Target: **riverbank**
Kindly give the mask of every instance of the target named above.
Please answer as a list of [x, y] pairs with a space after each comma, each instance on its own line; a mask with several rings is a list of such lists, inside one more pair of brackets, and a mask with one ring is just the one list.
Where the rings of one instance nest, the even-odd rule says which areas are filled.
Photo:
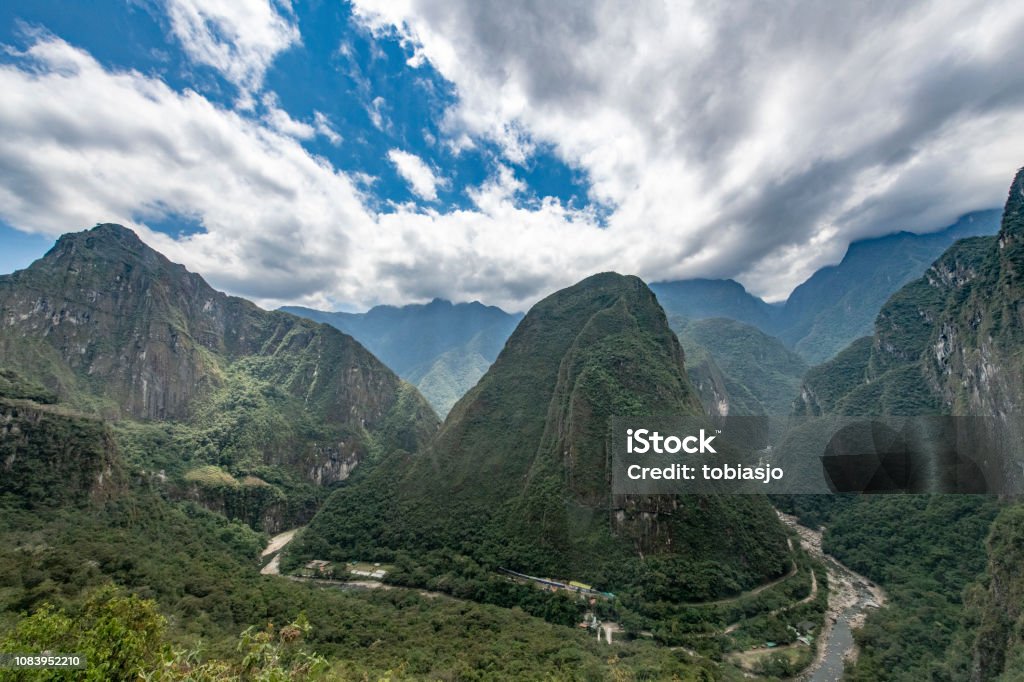
[[818, 559], [826, 566], [829, 586], [829, 600], [822, 629], [818, 636], [817, 652], [812, 662], [798, 678], [803, 682], [836, 682], [842, 678], [844, 668], [847, 661], [855, 661], [859, 652], [853, 637], [853, 630], [862, 626], [869, 610], [873, 608], [879, 608], [885, 604], [886, 596], [882, 589], [867, 578], [853, 571], [822, 550], [822, 530], [814, 530], [800, 525], [795, 517], [778, 511], [780, 520], [799, 534], [801, 544], [809, 554]]

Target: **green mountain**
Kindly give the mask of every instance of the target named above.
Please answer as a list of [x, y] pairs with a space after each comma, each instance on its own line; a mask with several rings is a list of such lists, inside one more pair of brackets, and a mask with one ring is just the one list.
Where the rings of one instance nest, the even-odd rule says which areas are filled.
[[509, 314], [494, 306], [484, 306], [478, 302], [454, 304], [439, 298], [425, 305], [377, 306], [365, 313], [324, 312], [300, 307], [285, 307], [280, 310], [331, 325], [355, 338], [404, 379], [415, 385], [440, 415], [445, 416], [458, 399], [475, 384], [498, 355], [523, 314]]
[[0, 476], [0, 497], [17, 498], [26, 509], [37, 509], [56, 506], [101, 501], [117, 494], [126, 487], [124, 467], [114, 452], [115, 448], [113, 434], [101, 420], [83, 415], [56, 404], [56, 397], [12, 370], [4, 369], [0, 371]]
[[[826, 544], [843, 561], [882, 583], [893, 597], [891, 606], [870, 617], [859, 639], [864, 650], [850, 677], [855, 680], [965, 679], [982, 681], [1018, 679], [1024, 672], [1024, 622], [1018, 598], [1024, 588], [1024, 575], [1020, 570], [1019, 504], [1005, 506], [992, 524], [997, 508], [995, 499], [979, 497], [877, 496], [867, 499], [831, 501]], [[1024, 308], [1024, 168], [1013, 180], [998, 236], [966, 238], [954, 244], [917, 279], [893, 294], [878, 314], [873, 335], [858, 340], [829, 361], [808, 372], [796, 410], [802, 414], [897, 415], [941, 414], [997, 416], [1003, 424], [1003, 434], [993, 434], [985, 445], [993, 451], [1021, 442], [1024, 431]]]
[[[92, 253], [63, 262], [60, 250], [4, 282], [2, 318], [6, 327], [24, 323], [23, 336], [4, 330], [5, 365], [14, 352], [31, 377], [8, 367], [0, 368], [0, 649], [7, 651], [73, 650], [89, 657], [91, 679], [125, 679], [153, 675], [161, 679], [637, 679], [656, 673], [690, 680], [717, 677], [719, 665], [642, 642], [617, 644], [616, 659], [589, 634], [507, 608], [421, 595], [418, 590], [342, 591], [260, 574], [259, 554], [268, 539], [247, 525], [208, 510], [218, 505], [173, 487], [207, 484], [224, 488], [220, 510], [243, 519], [257, 492], [276, 488], [289, 464], [260, 466], [270, 485], [243, 480], [242, 452], [250, 446], [270, 453], [276, 436], [266, 426], [312, 439], [329, 407], [344, 396], [317, 397], [316, 378], [331, 379], [335, 373], [371, 373], [376, 390], [396, 385], [394, 403], [379, 423], [355, 432], [373, 459], [355, 472], [385, 470], [388, 460], [411, 457], [401, 446], [422, 426], [401, 419], [424, 408], [422, 399], [349, 338], [332, 329], [232, 300], [257, 321], [265, 314], [283, 332], [271, 339], [254, 339], [260, 328], [234, 329], [232, 333], [259, 346], [257, 354], [233, 356], [221, 350], [231, 342], [201, 344], [194, 333], [200, 323], [162, 307], [181, 293], [176, 282], [142, 276], [120, 292], [123, 309], [149, 318], [119, 321], [104, 314], [110, 287], [116, 290], [125, 272], [137, 273], [155, 256], [118, 228], [65, 237], [57, 247], [72, 252], [88, 237]], [[65, 347], [91, 358], [87, 367], [104, 369], [108, 333], [148, 354], [149, 332], [166, 326], [178, 342], [162, 359], [173, 377], [177, 366], [199, 355], [221, 370], [189, 398], [180, 418], [157, 420], [131, 415], [130, 406], [171, 405], [168, 397], [116, 400], [137, 397], [116, 375], [92, 377], [62, 357]], [[291, 333], [317, 341], [307, 353], [327, 363], [344, 350], [368, 365], [315, 368], [301, 402], [292, 398], [284, 370], [289, 361], [303, 372], [300, 337], [291, 339], [294, 356], [280, 349]], [[569, 599], [522, 586], [520, 595], [558, 609], [541, 616], [575, 626], [579, 608]], [[70, 279], [89, 272], [89, 289], [41, 287]], [[75, 330], [59, 326], [70, 317], [95, 326], [70, 340]], [[49, 326], [21, 305], [33, 297], [53, 323]], [[0, 680], [36, 679], [20, 671], [3, 670]], [[130, 246], [119, 253], [105, 238]], [[153, 472], [157, 464], [167, 465], [167, 476]], [[172, 465], [187, 472], [177, 483]], [[142, 363], [132, 371], [156, 371]]]
[[691, 381], [697, 388], [708, 413], [720, 415], [787, 415], [792, 412], [794, 399], [799, 395], [802, 379], [808, 368], [801, 357], [785, 347], [781, 341], [766, 334], [753, 326], [729, 319], [717, 318], [690, 320], [674, 317], [670, 321], [686, 353], [688, 373]]
[[[785, 536], [765, 499], [753, 497], [615, 497], [610, 494], [609, 418], [614, 415], [699, 414], [703, 411], [685, 373], [682, 350], [652, 292], [638, 279], [605, 272], [539, 301], [523, 319], [488, 372], [455, 406], [432, 445], [419, 455], [384, 462], [363, 477], [357, 476], [333, 494], [299, 541], [297, 552], [300, 557], [346, 559], [375, 557], [387, 561], [406, 552], [466, 555], [492, 570], [500, 566], [535, 574], [573, 577], [619, 591], [648, 584], [652, 600], [657, 588], [679, 601], [734, 593], [787, 571]], [[668, 580], [672, 587], [652, 587], [660, 580]]]
[[0, 357], [3, 363], [82, 413], [115, 419], [115, 433], [126, 455], [172, 492], [271, 530], [309, 517], [318, 503], [319, 487], [344, 479], [359, 462], [397, 448], [413, 451], [436, 430], [436, 417], [419, 394], [350, 337], [334, 329], [284, 313], [264, 311], [248, 301], [215, 291], [202, 279], [143, 244], [133, 232], [117, 225], [102, 225], [88, 231], [64, 235], [46, 255], [26, 269], [0, 278]]
[[904, 285], [919, 277], [954, 242], [969, 237], [995, 234], [999, 228], [1000, 211], [992, 210], [967, 214], [945, 229], [930, 234], [897, 233], [852, 243], [840, 263], [820, 269], [792, 292], [784, 305], [772, 305], [749, 293], [736, 281], [698, 279], [656, 283], [651, 286], [669, 315], [687, 319], [726, 318], [750, 324], [781, 340], [810, 363], [820, 363], [834, 356], [854, 340], [871, 332], [874, 319], [886, 300]]
[[[171, 501], [123, 456], [110, 425], [59, 402], [52, 393], [9, 369], [0, 371], [0, 651], [70, 651], [87, 656], [89, 668], [81, 679], [235, 680], [444, 679], [638, 679], [656, 672], [684, 679], [711, 679], [719, 665], [686, 657], [648, 642], [616, 644], [619, 658], [609, 658], [607, 645], [596, 642], [589, 633], [549, 623], [516, 610], [420, 595], [415, 590], [343, 591], [260, 574], [259, 554], [267, 539], [240, 522], [228, 520], [189, 501]], [[0, 680], [65, 679], [65, 673], [2, 669]]]

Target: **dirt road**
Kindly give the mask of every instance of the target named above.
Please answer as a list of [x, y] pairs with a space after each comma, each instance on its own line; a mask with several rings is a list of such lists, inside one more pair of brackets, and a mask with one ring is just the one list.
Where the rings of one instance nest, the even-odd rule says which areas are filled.
[[267, 546], [261, 553], [261, 559], [274, 554], [271, 561], [261, 569], [261, 574], [266, 575], [280, 575], [280, 569], [279, 561], [280, 557], [280, 552], [293, 538], [299, 529], [297, 528], [286, 531], [271, 538]]

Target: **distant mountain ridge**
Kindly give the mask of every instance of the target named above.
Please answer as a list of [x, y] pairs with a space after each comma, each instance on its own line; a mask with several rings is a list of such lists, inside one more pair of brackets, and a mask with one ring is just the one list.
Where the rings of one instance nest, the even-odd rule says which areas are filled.
[[[727, 279], [690, 279], [649, 284], [669, 316], [691, 321], [719, 318], [745, 323], [778, 340], [812, 366], [831, 358], [853, 340], [870, 332], [874, 318], [888, 298], [906, 283], [919, 275], [956, 240], [978, 235], [994, 234], [998, 230], [1000, 211], [992, 210], [969, 213], [947, 228], [927, 235], [904, 232], [852, 242], [840, 264], [823, 267], [797, 288], [784, 304], [770, 304], [746, 291], [740, 283]], [[477, 382], [499, 353], [522, 314], [512, 314], [478, 302], [454, 304], [441, 298], [428, 303], [402, 306], [377, 306], [364, 313], [327, 312], [294, 306], [282, 307], [283, 311], [332, 325], [354, 337], [403, 378], [416, 386], [442, 417]], [[689, 369], [691, 376], [701, 387], [702, 400], [715, 402], [712, 396], [723, 391], [724, 384], [714, 387], [721, 369], [701, 354]], [[735, 401], [742, 413], [767, 409], [761, 400], [745, 394], [742, 380], [730, 375]], [[783, 402], [776, 402], [768, 411], [780, 410]], [[787, 384], [797, 385], [790, 371]]]
[[355, 338], [404, 379], [415, 385], [441, 415], [445, 416], [458, 399], [476, 383], [500, 352], [506, 340], [522, 317], [521, 313], [510, 314], [494, 306], [487, 306], [478, 302], [456, 303], [436, 298], [427, 304], [412, 304], [400, 307], [384, 305], [375, 307], [364, 313], [327, 312], [294, 306], [282, 307], [282, 311], [331, 325]]
[[766, 334], [755, 326], [734, 320], [721, 318], [689, 320], [674, 316], [669, 320], [686, 353], [688, 374], [709, 414], [724, 416], [755, 415], [785, 416], [792, 412], [794, 400], [799, 396], [802, 379], [808, 368], [806, 363], [799, 355], [785, 347], [779, 339]]
[[778, 326], [782, 315], [782, 307], [770, 304], [751, 294], [739, 283], [730, 279], [698, 279], [683, 280], [653, 283], [649, 285], [670, 317], [677, 316], [690, 320], [717, 318], [726, 318], [752, 325], [771, 335]]
[[718, 317], [731, 319], [753, 325], [770, 335], [776, 336], [811, 364], [817, 364], [832, 357], [855, 339], [870, 333], [874, 319], [886, 300], [905, 284], [920, 276], [952, 243], [964, 238], [997, 234], [1001, 213], [998, 209], [969, 213], [945, 229], [925, 235], [903, 232], [852, 242], [840, 263], [822, 268], [795, 289], [784, 304], [769, 304], [746, 291], [743, 286], [732, 280], [696, 279], [654, 283], [650, 285], [669, 315], [695, 320]]

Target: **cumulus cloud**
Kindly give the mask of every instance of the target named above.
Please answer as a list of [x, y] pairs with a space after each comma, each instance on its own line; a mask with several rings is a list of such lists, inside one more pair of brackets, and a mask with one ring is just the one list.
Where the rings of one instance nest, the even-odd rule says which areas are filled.
[[446, 113], [445, 128], [451, 140], [487, 139], [500, 144], [508, 161], [520, 164], [540, 141], [552, 146], [564, 161], [588, 174], [593, 199], [613, 207], [607, 229], [626, 250], [610, 260], [650, 278], [737, 276], [757, 293], [779, 299], [820, 265], [837, 260], [850, 240], [900, 229], [935, 230], [971, 210], [999, 205], [1024, 145], [1024, 47], [1024, 5], [1013, 1], [885, 3], [710, 3], [534, 2], [509, 4], [495, 0], [355, 0], [357, 17], [374, 32], [398, 36], [414, 46], [416, 64], [428, 61], [458, 90], [458, 102]]
[[[110, 220], [132, 225], [149, 243], [223, 288], [269, 306], [292, 302], [320, 307], [403, 302], [441, 296], [523, 309], [541, 296], [597, 271], [614, 270], [653, 279], [734, 276], [756, 293], [778, 299], [817, 268], [838, 260], [850, 240], [900, 229], [936, 230], [967, 211], [1001, 205], [1024, 143], [1024, 40], [1024, 5], [1012, 1], [830, 4], [812, 3], [644, 4], [408, 0], [402, 3], [357, 0], [356, 14], [371, 30], [398, 36], [412, 46], [416, 68], [437, 68], [457, 96], [445, 115], [435, 149], [466, 150], [495, 143], [502, 150], [489, 178], [469, 191], [467, 208], [391, 206], [381, 214], [375, 179], [360, 169], [342, 171], [302, 147], [303, 139], [341, 134], [321, 115], [298, 121], [257, 93], [273, 56], [299, 40], [284, 5], [266, 5], [262, 30], [243, 35], [246, 23], [232, 7], [167, 0], [184, 14], [193, 58], [219, 68], [252, 97], [253, 110], [226, 109], [189, 90], [175, 91], [155, 76], [105, 68], [87, 53], [47, 35], [0, 67], [0, 218], [19, 229], [54, 235]], [[595, 208], [579, 210], [549, 198], [533, 199], [513, 170], [542, 148], [551, 149], [588, 180]], [[444, 180], [422, 160], [396, 147], [387, 156], [420, 197], [433, 202]], [[180, 215], [206, 231], [175, 239], [145, 227]], [[365, 92], [367, 110], [384, 132], [391, 128], [381, 96]]]
[[[241, 89], [243, 101], [261, 89], [264, 75], [277, 54], [301, 41], [297, 26], [280, 13], [270, 0], [165, 0], [173, 32], [191, 59], [216, 69]], [[291, 6], [283, 5], [286, 10]]]
[[391, 149], [388, 153], [388, 157], [402, 178], [409, 184], [411, 190], [422, 199], [429, 201], [437, 201], [437, 187], [446, 185], [444, 181], [436, 176], [434, 172], [420, 157], [400, 149]]
[[[570, 211], [552, 201], [529, 210], [514, 205], [507, 184], [493, 183], [480, 189], [480, 208], [443, 214], [402, 208], [381, 216], [366, 207], [372, 203], [364, 193], [374, 179], [361, 173], [345, 174], [304, 149], [299, 140], [260, 119], [217, 106], [193, 91], [177, 92], [159, 80], [137, 72], [108, 70], [87, 53], [57, 38], [43, 36], [13, 63], [0, 66], [0, 190], [0, 218], [19, 229], [55, 236], [110, 220], [133, 227], [150, 245], [205, 276], [214, 285], [271, 307], [291, 302], [328, 308], [340, 303], [359, 306], [444, 296], [460, 300], [477, 298], [517, 310], [555, 286], [569, 285], [579, 273], [601, 269], [610, 247], [585, 214]], [[186, 217], [206, 230], [177, 239], [148, 229], [147, 222]], [[562, 247], [565, 242], [584, 245], [571, 253]]]

